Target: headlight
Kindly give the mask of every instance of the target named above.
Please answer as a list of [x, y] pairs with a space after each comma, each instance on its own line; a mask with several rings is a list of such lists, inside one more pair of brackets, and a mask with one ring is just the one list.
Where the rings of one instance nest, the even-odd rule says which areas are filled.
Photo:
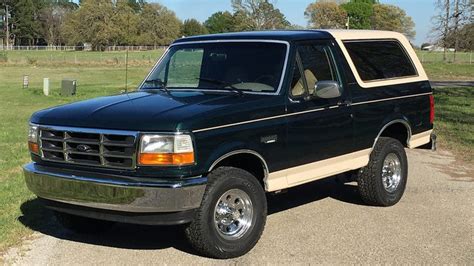
[[29, 125], [28, 136], [28, 145], [30, 152], [34, 153], [35, 154], [39, 154], [38, 135], [39, 135], [38, 130], [38, 126], [36, 125], [31, 124]]
[[140, 144], [140, 151], [138, 157], [139, 165], [174, 165], [176, 166], [192, 164], [194, 163], [194, 152], [192, 139], [190, 135], [154, 135], [143, 135]]

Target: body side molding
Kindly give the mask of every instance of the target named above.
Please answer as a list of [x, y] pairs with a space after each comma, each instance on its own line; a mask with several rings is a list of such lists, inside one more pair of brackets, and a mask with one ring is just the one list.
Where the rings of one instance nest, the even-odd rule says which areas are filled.
[[275, 191], [299, 185], [338, 174], [352, 170], [358, 169], [367, 165], [369, 161], [369, 157], [372, 150], [371, 148], [355, 152], [318, 161], [270, 173], [267, 180], [265, 180], [266, 191], [269, 192]]

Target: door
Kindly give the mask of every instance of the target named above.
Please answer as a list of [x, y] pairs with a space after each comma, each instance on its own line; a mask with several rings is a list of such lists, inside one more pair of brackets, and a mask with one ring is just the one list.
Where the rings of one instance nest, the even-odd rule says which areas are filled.
[[[342, 172], [340, 168], [344, 166], [340, 158], [353, 150], [353, 138], [352, 121], [349, 94], [345, 92], [341, 72], [337, 66], [332, 41], [322, 42], [317, 42], [304, 42], [298, 44], [293, 71], [293, 78], [289, 89], [287, 107], [288, 112], [287, 123], [287, 161], [289, 168], [287, 172], [287, 181], [290, 186], [295, 184], [307, 182], [318, 178]], [[335, 81], [340, 85], [341, 97], [326, 99], [315, 96], [315, 86], [322, 81]]]

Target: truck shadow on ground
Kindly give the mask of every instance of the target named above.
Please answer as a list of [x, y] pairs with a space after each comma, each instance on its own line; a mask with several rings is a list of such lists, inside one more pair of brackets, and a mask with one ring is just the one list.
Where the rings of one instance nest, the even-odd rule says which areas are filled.
[[[127, 249], [150, 250], [154, 250], [170, 248], [174, 248], [190, 254], [196, 254], [187, 242], [184, 233], [183, 226], [151, 226], [124, 224], [117, 224], [110, 230], [101, 234], [95, 235], [82, 235], [71, 232], [61, 227], [54, 217], [53, 212], [43, 207], [41, 203], [38, 199], [34, 199], [21, 204], [21, 210], [22, 214], [18, 219], [22, 224], [31, 229], [56, 238], [72, 241], [96, 245]], [[331, 198], [346, 203], [360, 205], [364, 205], [358, 193], [356, 184], [348, 183], [343, 176], [335, 176], [290, 189], [285, 193], [274, 195], [268, 195], [268, 212], [270, 216], [276, 213], [328, 198]]]

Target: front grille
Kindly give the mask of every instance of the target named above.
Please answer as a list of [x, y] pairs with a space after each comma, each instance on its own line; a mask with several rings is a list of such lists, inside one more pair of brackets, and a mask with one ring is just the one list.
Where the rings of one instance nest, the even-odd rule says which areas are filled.
[[54, 127], [40, 128], [40, 148], [42, 159], [55, 162], [104, 167], [126, 169], [134, 168], [136, 164], [136, 145], [137, 133], [125, 131], [101, 130]]

